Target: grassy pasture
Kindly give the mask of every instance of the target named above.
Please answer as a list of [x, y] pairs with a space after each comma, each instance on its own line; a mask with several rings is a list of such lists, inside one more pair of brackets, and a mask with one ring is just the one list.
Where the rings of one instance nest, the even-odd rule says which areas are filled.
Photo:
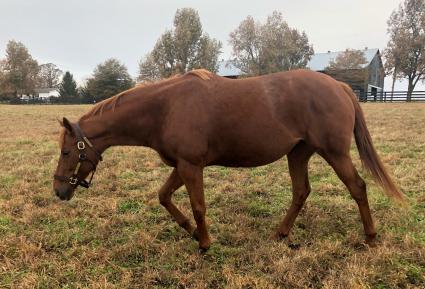
[[[292, 238], [302, 246], [297, 250], [290, 249], [287, 243], [271, 241], [270, 236], [290, 204], [291, 194], [286, 159], [256, 169], [234, 169], [214, 167], [205, 170], [205, 183], [208, 208], [207, 213], [213, 245], [205, 256], [198, 255], [196, 242], [190, 239], [177, 225], [157, 201], [157, 191], [172, 170], [162, 164], [155, 152], [145, 148], [119, 147], [107, 151], [95, 177], [95, 186], [89, 190], [78, 190], [71, 202], [62, 202], [52, 195], [52, 176], [59, 154], [57, 140], [59, 126], [55, 118], [66, 115], [75, 121], [89, 106], [0, 106], [0, 288], [425, 288], [425, 104], [364, 104], [363, 108], [375, 145], [388, 169], [407, 196], [409, 207], [403, 208], [388, 200], [363, 172], [354, 147], [353, 155], [362, 176], [367, 178], [369, 199], [378, 231], [379, 245], [375, 249], [362, 245], [363, 231], [357, 207], [345, 188], [328, 165], [317, 155], [310, 161], [310, 176], [312, 192], [294, 227]], [[184, 211], [190, 213], [186, 190], [182, 188], [175, 193], [174, 200]]]

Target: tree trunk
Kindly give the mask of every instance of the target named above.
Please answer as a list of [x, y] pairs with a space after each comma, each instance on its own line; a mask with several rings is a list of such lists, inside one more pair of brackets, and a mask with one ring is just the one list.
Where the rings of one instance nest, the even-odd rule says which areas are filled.
[[409, 102], [411, 102], [412, 96], [413, 91], [415, 86], [413, 82], [413, 81], [414, 80], [409, 78], [408, 88], [406, 101]]
[[391, 95], [391, 102], [393, 101], [394, 91], [395, 84], [396, 80], [396, 67], [393, 74], [392, 84]]

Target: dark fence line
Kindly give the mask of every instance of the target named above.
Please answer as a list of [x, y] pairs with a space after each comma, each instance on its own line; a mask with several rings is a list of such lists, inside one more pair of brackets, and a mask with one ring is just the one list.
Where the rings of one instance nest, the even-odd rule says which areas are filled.
[[[366, 93], [357, 91], [355, 91], [360, 102], [425, 102], [425, 91], [414, 91], [409, 99], [407, 97], [407, 91], [393, 91], [370, 92]], [[43, 99], [35, 98], [27, 100], [22, 100], [18, 98], [15, 98], [11, 100], [1, 100], [0, 98], [0, 103], [19, 104], [89, 104], [96, 103], [92, 100], [78, 98], [66, 99], [53, 97], [49, 99]]]
[[45, 99], [46, 98], [41, 98], [35, 97], [37, 98], [25, 99], [15, 98], [7, 100], [4, 100], [0, 99], [0, 103], [7, 104], [24, 105], [28, 104], [35, 105], [33, 104], [46, 105], [52, 105], [73, 104], [89, 104], [96, 103], [92, 100], [85, 99], [79, 98], [68, 98], [52, 97]]
[[385, 91], [381, 92], [370, 92], [361, 94], [357, 94], [359, 102], [425, 102], [425, 91], [414, 91], [409, 99], [408, 99], [407, 95], [407, 91]]

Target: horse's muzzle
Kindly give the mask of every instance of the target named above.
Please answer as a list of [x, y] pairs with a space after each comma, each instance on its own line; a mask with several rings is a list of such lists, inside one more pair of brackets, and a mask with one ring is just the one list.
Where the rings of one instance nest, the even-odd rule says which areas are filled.
[[60, 198], [62, 200], [67, 200], [67, 201], [71, 199], [73, 195], [73, 192], [69, 190], [63, 191], [58, 189], [54, 189], [56, 196]]

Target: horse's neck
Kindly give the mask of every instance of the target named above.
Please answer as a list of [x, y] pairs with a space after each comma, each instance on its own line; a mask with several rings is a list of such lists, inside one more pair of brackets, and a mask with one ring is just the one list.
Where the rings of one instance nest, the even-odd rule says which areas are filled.
[[154, 111], [150, 110], [149, 103], [136, 108], [134, 107], [118, 107], [115, 112], [110, 111], [103, 114], [87, 118], [80, 122], [80, 126], [86, 135], [98, 150], [102, 152], [112, 146], [145, 146], [152, 147], [153, 139], [155, 137], [152, 132], [157, 131], [155, 127], [157, 116], [153, 115]]

